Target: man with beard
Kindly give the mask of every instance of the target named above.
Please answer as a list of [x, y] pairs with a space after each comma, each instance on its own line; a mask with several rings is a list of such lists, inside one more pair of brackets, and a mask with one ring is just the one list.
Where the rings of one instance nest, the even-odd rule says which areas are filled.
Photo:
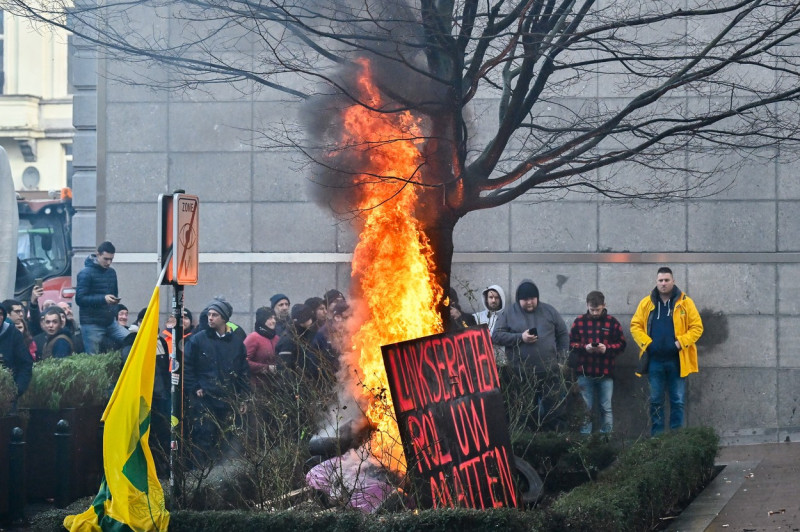
[[539, 289], [530, 279], [524, 279], [519, 285], [516, 292], [516, 302], [499, 315], [492, 337], [492, 342], [505, 347], [508, 365], [500, 375], [505, 382], [501, 387], [517, 391], [517, 396], [508, 400], [523, 401], [534, 404], [535, 408], [525, 413], [523, 422], [535, 430], [545, 425], [557, 428], [565, 423], [566, 388], [559, 364], [560, 355], [566, 352], [569, 346], [569, 334], [563, 319], [553, 306], [539, 301]]
[[602, 423], [600, 432], [605, 434], [610, 433], [613, 427], [612, 407], [613, 375], [616, 357], [624, 351], [626, 344], [622, 328], [617, 319], [607, 313], [605, 306], [604, 293], [592, 290], [587, 296], [587, 313], [574, 319], [570, 334], [570, 348], [577, 357], [576, 373], [579, 387], [588, 411], [589, 420], [581, 427], [581, 434], [590, 434], [592, 430], [592, 417], [595, 393], [597, 394]]
[[291, 324], [290, 309], [290, 300], [284, 293], [277, 293], [270, 297], [270, 307], [275, 312], [277, 320], [276, 327], [276, 333], [280, 336], [284, 336], [285, 329]]
[[[484, 310], [473, 314], [477, 324], [487, 324], [490, 334], [494, 332], [497, 321], [500, 315], [505, 309], [505, 297], [504, 290], [498, 285], [491, 285], [482, 291], [482, 302]], [[507, 362], [504, 346], [493, 344], [494, 349], [495, 359], [498, 366], [505, 366]]]
[[650, 398], [651, 435], [656, 436], [664, 432], [664, 394], [668, 393], [670, 404], [670, 429], [682, 428], [684, 419], [685, 381], [688, 375], [698, 371], [697, 350], [696, 344], [703, 332], [703, 324], [699, 313], [693, 301], [675, 285], [672, 270], [667, 267], [660, 267], [657, 272], [656, 286], [649, 295], [641, 300], [631, 321], [631, 334], [640, 349], [639, 361], [636, 371], [637, 375], [649, 373]]

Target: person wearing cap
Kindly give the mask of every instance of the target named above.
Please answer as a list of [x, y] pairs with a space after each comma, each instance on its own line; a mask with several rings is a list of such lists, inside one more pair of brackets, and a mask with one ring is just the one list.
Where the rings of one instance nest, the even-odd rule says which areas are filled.
[[279, 336], [283, 336], [285, 329], [291, 324], [290, 307], [290, 300], [284, 293], [277, 293], [270, 297], [270, 308], [275, 312], [277, 320], [276, 327], [276, 332]]
[[554, 307], [539, 300], [539, 289], [530, 279], [524, 279], [516, 289], [515, 303], [499, 315], [491, 338], [494, 343], [505, 347], [509, 373], [520, 378], [534, 381], [535, 400], [538, 405], [536, 424], [541, 423], [548, 414], [564, 402], [560, 383], [561, 375], [559, 367], [559, 357], [569, 349], [569, 333], [562, 317]]
[[225, 426], [225, 420], [237, 411], [243, 415], [246, 411], [246, 401], [250, 393], [249, 370], [244, 342], [239, 335], [235, 335], [228, 323], [232, 313], [232, 306], [227, 300], [217, 297], [206, 306], [208, 328], [193, 334], [186, 345], [184, 383], [184, 388], [194, 404], [193, 442], [198, 452], [197, 460], [202, 464], [215, 455], [219, 442], [219, 427]]

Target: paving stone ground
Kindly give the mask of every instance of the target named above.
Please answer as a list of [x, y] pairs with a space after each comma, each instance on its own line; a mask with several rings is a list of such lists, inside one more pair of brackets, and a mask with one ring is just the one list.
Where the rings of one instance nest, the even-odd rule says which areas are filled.
[[670, 526], [668, 530], [688, 532], [729, 532], [800, 531], [800, 443], [789, 442], [727, 447], [721, 448], [716, 464], [726, 466], [710, 484]]

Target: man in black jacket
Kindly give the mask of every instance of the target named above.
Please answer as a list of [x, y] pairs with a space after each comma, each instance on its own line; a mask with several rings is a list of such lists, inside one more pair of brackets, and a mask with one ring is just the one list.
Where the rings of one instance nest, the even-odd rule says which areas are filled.
[[219, 442], [220, 428], [224, 427], [226, 421], [237, 409], [240, 414], [246, 413], [246, 401], [250, 393], [249, 372], [245, 346], [240, 336], [235, 335], [227, 323], [232, 313], [232, 305], [222, 298], [215, 298], [207, 307], [208, 329], [193, 333], [186, 346], [185, 361], [185, 390], [193, 402], [193, 421], [192, 436], [198, 461], [202, 464], [214, 455]]
[[[21, 396], [27, 389], [31, 379], [32, 373], [33, 359], [25, 345], [23, 335], [19, 332], [11, 321], [6, 321], [6, 313], [4, 308], [0, 305], [0, 365], [10, 370], [17, 388], [17, 397]], [[15, 410], [16, 401], [14, 401], [14, 408]]]
[[116, 309], [119, 302], [118, 288], [116, 272], [111, 266], [115, 253], [115, 248], [111, 242], [105, 241], [98, 246], [97, 253], [89, 256], [85, 261], [83, 270], [77, 275], [76, 301], [80, 308], [79, 318], [85, 348], [87, 353], [94, 354], [98, 352], [102, 341], [107, 338], [120, 345], [129, 332], [116, 321]]

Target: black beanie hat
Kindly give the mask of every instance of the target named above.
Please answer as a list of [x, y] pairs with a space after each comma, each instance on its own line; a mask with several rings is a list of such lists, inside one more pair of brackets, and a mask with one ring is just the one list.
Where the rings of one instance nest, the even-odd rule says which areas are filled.
[[226, 322], [229, 321], [232, 314], [232, 308], [231, 304], [221, 297], [216, 297], [206, 306], [206, 310], [214, 310], [219, 313]]
[[335, 289], [330, 289], [325, 293], [323, 298], [325, 302], [326, 306], [328, 306], [336, 300], [339, 299], [345, 300], [343, 293]]
[[290, 302], [289, 298], [284, 294], [282, 293], [277, 293], [270, 297], [270, 300], [271, 308], [274, 309], [278, 302], [285, 299], [288, 302]]
[[524, 299], [535, 298], [539, 298], [539, 291], [537, 286], [533, 282], [529, 281], [523, 281], [519, 286], [517, 290], [517, 301]]
[[255, 323], [254, 330], [256, 330], [260, 327], [263, 327], [266, 321], [270, 318], [276, 316], [275, 311], [268, 307], [261, 307], [257, 309], [255, 317]]
[[301, 324], [313, 319], [314, 315], [312, 311], [309, 307], [304, 304], [295, 304], [291, 310], [291, 319], [297, 324]]

